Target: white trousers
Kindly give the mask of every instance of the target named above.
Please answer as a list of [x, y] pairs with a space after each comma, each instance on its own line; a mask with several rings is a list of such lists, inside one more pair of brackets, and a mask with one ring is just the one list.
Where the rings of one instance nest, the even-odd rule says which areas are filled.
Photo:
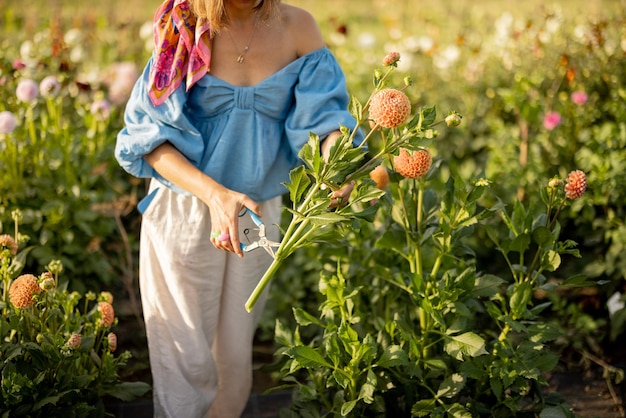
[[[266, 294], [262, 296], [251, 313], [245, 311], [244, 303], [273, 259], [262, 248], [244, 254], [243, 260], [234, 254], [215, 249], [210, 242], [211, 226], [208, 207], [198, 198], [176, 194], [153, 179], [150, 190], [159, 189], [143, 215], [140, 248], [140, 285], [142, 305], [146, 326], [153, 383], [154, 413], [156, 418], [238, 418], [244, 410], [252, 387], [252, 345], [256, 327], [266, 300]], [[269, 239], [278, 240], [281, 206], [281, 197], [261, 203], [263, 219]], [[243, 230], [248, 230], [251, 241], [259, 237], [256, 228], [248, 214], [238, 219], [242, 243], [248, 242]]]

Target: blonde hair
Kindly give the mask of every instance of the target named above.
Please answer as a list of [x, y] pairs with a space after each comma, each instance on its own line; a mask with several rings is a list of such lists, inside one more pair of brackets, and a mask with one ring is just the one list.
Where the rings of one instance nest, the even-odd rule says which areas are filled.
[[[229, 19], [226, 11], [225, 2], [229, 0], [188, 0], [191, 11], [198, 17], [208, 19], [212, 35], [217, 33], [229, 23]], [[279, 5], [281, 0], [260, 0], [255, 7], [261, 20], [265, 22], [278, 13]]]

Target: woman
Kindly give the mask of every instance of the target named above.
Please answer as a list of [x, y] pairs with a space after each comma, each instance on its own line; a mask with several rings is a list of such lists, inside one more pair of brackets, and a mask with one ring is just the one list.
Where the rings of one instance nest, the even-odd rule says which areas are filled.
[[[281, 195], [290, 170], [299, 163], [297, 154], [312, 132], [321, 137], [323, 154], [327, 156], [341, 125], [353, 128], [356, 123], [346, 110], [348, 103], [344, 77], [333, 55], [325, 48], [318, 27], [309, 12], [274, 0], [168, 0], [160, 6], [155, 17], [155, 52], [135, 86], [125, 112], [125, 128], [119, 133], [115, 154], [122, 167], [135, 176], [151, 178], [150, 193], [139, 206], [143, 213], [140, 252], [140, 285], [153, 376], [155, 416], [181, 418], [211, 417], [230, 418], [242, 415], [252, 384], [252, 340], [265, 300], [259, 301], [249, 315], [243, 305], [272, 259], [263, 250], [243, 254], [239, 243], [246, 242], [239, 232], [254, 228], [249, 216], [239, 217], [246, 208], [263, 217], [270, 239], [277, 240], [276, 228], [270, 226], [280, 222]], [[333, 196], [338, 199], [348, 198], [352, 188], [349, 184]]]

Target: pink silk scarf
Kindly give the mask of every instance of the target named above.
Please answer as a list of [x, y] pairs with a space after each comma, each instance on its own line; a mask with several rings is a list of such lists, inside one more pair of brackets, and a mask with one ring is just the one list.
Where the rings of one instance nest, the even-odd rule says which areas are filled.
[[165, 0], [157, 10], [155, 15], [154, 22], [155, 55], [149, 77], [148, 94], [152, 103], [157, 106], [163, 103], [181, 84], [185, 77], [187, 91], [210, 70], [211, 43], [209, 23], [204, 18], [197, 19], [189, 9], [189, 3], [185, 0]]

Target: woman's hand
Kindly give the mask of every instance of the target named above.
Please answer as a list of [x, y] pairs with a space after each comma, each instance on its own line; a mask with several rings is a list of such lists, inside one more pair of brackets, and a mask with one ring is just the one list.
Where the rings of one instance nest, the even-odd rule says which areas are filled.
[[355, 185], [355, 181], [351, 181], [343, 186], [339, 190], [332, 192], [330, 207], [335, 208], [345, 206], [348, 202]]
[[209, 209], [212, 229], [211, 234], [211, 242], [217, 248], [226, 251], [236, 253], [239, 257], [243, 257], [243, 252], [241, 248], [239, 236], [239, 215], [247, 208], [259, 216], [261, 216], [260, 207], [257, 203], [244, 194], [236, 192], [219, 185], [215, 185], [201, 198]]
[[238, 223], [239, 215], [246, 207], [261, 217], [259, 205], [247, 196], [224, 187], [195, 167], [174, 147], [169, 142], [165, 142], [144, 157], [147, 162], [158, 172], [168, 180], [202, 200], [209, 209], [212, 228], [210, 232], [212, 244], [217, 248], [235, 253], [243, 258], [243, 252], [240, 245]]
[[[330, 207], [335, 208], [345, 206], [348, 202], [351, 194], [354, 188], [355, 182], [351, 181], [343, 185], [340, 189], [332, 193]], [[327, 161], [330, 151], [332, 147], [340, 136], [342, 132], [338, 131], [334, 131], [326, 137], [326, 139], [322, 142], [321, 149], [322, 155], [325, 161]]]

